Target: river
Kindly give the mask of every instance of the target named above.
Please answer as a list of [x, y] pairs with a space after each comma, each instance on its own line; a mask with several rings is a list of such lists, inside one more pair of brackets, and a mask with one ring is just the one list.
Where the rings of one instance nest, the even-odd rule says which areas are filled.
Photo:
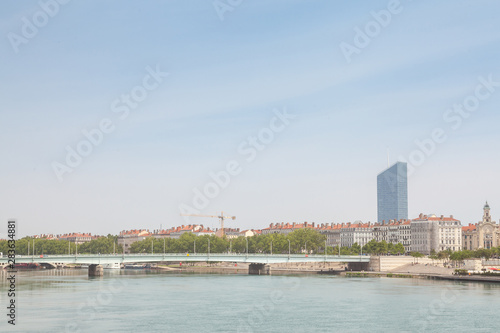
[[367, 332], [498, 332], [500, 325], [498, 306], [500, 298], [500, 285], [489, 283], [471, 283], [414, 279], [386, 278], [350, 278], [320, 275], [282, 276], [267, 276], [167, 273], [152, 271], [106, 271], [104, 277], [88, 278], [86, 270], [50, 270], [33, 272], [18, 272], [16, 278], [16, 326], [7, 324], [8, 286], [5, 275], [1, 275], [0, 305], [2, 310], [0, 332]]

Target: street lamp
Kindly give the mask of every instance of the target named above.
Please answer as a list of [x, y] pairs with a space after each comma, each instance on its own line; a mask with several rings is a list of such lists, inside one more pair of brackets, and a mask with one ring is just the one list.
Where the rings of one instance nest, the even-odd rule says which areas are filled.
[[232, 251], [232, 238], [230, 241], [230, 250], [229, 252], [231, 255]]
[[208, 257], [210, 257], [210, 238], [208, 238]]
[[165, 236], [164, 238], [164, 256], [165, 254], [166, 247], [165, 244]]
[[305, 251], [307, 255], [307, 239], [305, 242]]
[[290, 259], [291, 248], [291, 244], [289, 239], [288, 238], [289, 246], [289, 252], [288, 259]]
[[244, 238], [246, 239], [246, 258], [248, 258], [248, 237]]
[[152, 256], [154, 253], [153, 240], [151, 241], [152, 245], [151, 248], [152, 252]]
[[194, 253], [196, 256], [196, 240], [194, 240]]
[[271, 239], [271, 256], [273, 253], [273, 248], [272, 250], [273, 246], [273, 242]]

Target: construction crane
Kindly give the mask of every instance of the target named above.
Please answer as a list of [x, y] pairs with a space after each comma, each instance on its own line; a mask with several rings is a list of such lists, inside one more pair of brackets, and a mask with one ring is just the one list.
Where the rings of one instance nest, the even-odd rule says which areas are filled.
[[234, 216], [224, 216], [224, 214], [222, 211], [220, 215], [211, 215], [191, 214], [181, 214], [181, 216], [190, 216], [203, 217], [218, 218], [220, 219], [221, 229], [220, 228], [221, 231], [219, 237], [223, 237], [225, 233], [224, 230], [224, 220], [226, 219], [230, 219], [234, 220], [237, 218]]

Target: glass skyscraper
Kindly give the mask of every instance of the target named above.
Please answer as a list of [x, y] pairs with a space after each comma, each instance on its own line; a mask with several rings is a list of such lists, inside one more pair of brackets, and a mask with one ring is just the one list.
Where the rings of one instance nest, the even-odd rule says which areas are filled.
[[394, 220], [408, 219], [408, 198], [407, 175], [407, 164], [402, 162], [397, 162], [397, 163], [385, 170], [377, 176], [377, 190], [378, 212], [378, 222]]

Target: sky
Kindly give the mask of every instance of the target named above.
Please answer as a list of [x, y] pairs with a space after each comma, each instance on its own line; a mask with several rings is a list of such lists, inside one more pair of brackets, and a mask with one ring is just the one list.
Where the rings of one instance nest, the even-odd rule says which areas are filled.
[[79, 1], [74, 0], [10, 1], [0, 3], [0, 222], [0, 238], [6, 237], [8, 219], [17, 219], [18, 236], [53, 233], [88, 232], [95, 234], [118, 234], [121, 230], [166, 228], [192, 223], [217, 228], [217, 218], [181, 217], [181, 213], [237, 216], [225, 226], [243, 229], [264, 228], [275, 222], [377, 222], [376, 176], [396, 160], [409, 162], [409, 219], [421, 214], [452, 215], [464, 224], [479, 222], [486, 199], [491, 206], [493, 219], [500, 220], [500, 205], [498, 167], [500, 160], [500, 112], [500, 2], [492, 0], [396, 1], [263, 0]]

